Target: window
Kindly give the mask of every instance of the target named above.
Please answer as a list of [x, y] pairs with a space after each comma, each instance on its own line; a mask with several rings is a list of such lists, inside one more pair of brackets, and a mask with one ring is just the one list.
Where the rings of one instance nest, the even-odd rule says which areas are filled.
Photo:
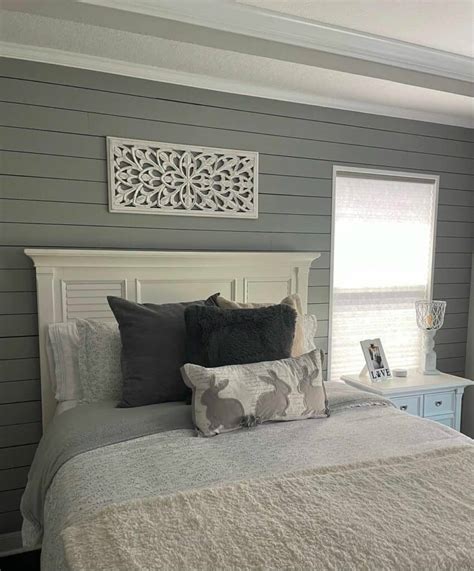
[[421, 335], [416, 325], [414, 301], [431, 297], [432, 270], [437, 204], [438, 178], [430, 176], [419, 177], [407, 174], [334, 167], [333, 198], [332, 259], [329, 364], [329, 379], [338, 380], [343, 374], [358, 373], [365, 363], [360, 345], [360, 340], [377, 337], [381, 338], [390, 367], [414, 368], [419, 365]]

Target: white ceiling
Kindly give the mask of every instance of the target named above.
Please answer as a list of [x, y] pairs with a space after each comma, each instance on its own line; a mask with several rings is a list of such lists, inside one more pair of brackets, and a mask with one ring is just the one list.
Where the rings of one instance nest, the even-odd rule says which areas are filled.
[[[5, 10], [0, 12], [1, 31], [0, 52], [7, 56], [72, 66], [216, 90], [455, 125], [473, 126], [472, 84], [467, 81], [472, 75], [472, 60], [460, 55], [438, 53], [428, 49], [312, 24], [293, 22], [286, 16], [255, 7], [228, 0], [86, 0], [79, 1], [46, 0], [0, 0]], [[369, 0], [357, 2], [242, 0], [254, 4], [290, 9], [314, 17], [314, 6], [347, 4], [366, 5]], [[325, 17], [335, 18], [328, 6]], [[360, 12], [354, 23], [363, 19]]]
[[310, 20], [347, 28], [466, 56], [470, 57], [474, 56], [474, 0], [296, 0], [235, 0], [236, 3], [261, 8]]

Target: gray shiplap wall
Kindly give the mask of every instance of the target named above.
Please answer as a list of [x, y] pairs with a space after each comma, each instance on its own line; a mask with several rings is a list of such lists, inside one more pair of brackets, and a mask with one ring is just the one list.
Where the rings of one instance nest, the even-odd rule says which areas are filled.
[[[465, 360], [474, 202], [472, 170], [473, 132], [467, 129], [226, 94], [42, 64], [3, 59], [1, 67], [1, 119], [0, 272], [0, 533], [20, 527], [19, 499], [37, 443], [41, 434], [35, 284], [33, 266], [23, 253], [24, 247], [262, 250], [314, 250], [323, 252], [310, 274], [310, 309], [320, 320], [318, 343], [327, 348], [332, 164], [385, 168], [441, 175], [435, 282], [435, 295], [449, 301], [445, 326], [438, 336], [439, 365], [442, 370], [462, 374]], [[255, 150], [260, 153], [260, 217], [256, 221], [161, 217], [107, 213], [105, 142], [106, 135]]]

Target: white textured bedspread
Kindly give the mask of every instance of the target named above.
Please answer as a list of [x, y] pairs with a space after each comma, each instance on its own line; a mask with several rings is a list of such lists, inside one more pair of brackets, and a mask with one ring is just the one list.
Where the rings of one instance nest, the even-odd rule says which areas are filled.
[[[66, 527], [87, 522], [105, 506], [140, 498], [146, 498], [210, 486], [217, 483], [263, 478], [310, 468], [344, 465], [371, 460], [413, 455], [449, 447], [473, 444], [470, 439], [437, 423], [413, 417], [389, 407], [365, 406], [337, 411], [330, 418], [259, 426], [254, 429], [235, 432], [208, 439], [195, 437], [193, 431], [180, 429], [147, 436], [83, 453], [68, 461], [58, 471], [46, 496], [42, 564], [43, 571], [67, 569], [60, 534]], [[28, 525], [24, 529], [24, 539], [28, 542]]]
[[474, 567], [473, 523], [474, 511], [471, 476], [474, 470], [474, 446], [445, 448], [420, 454], [354, 464], [305, 470], [269, 478], [261, 478], [168, 495], [136, 500], [105, 508], [93, 519], [82, 525], [68, 527], [62, 532], [67, 562], [73, 571], [104, 571], [124, 569], [131, 571], [210, 571], [263, 571], [320, 569], [329, 570], [400, 571], [404, 570], [471, 571]]

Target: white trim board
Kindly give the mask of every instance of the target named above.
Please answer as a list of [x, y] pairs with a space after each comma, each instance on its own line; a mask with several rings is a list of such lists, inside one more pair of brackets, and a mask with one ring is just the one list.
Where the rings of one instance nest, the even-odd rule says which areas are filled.
[[369, 104], [359, 101], [333, 98], [284, 89], [267, 87], [234, 79], [221, 78], [165, 68], [139, 64], [131, 62], [43, 47], [0, 41], [0, 57], [4, 57], [57, 65], [131, 77], [221, 92], [330, 108], [363, 113], [470, 128], [474, 128], [472, 119], [448, 114], [432, 113], [408, 108]]
[[219, 0], [174, 0], [79, 0], [80, 3], [111, 8], [163, 18], [288, 44], [413, 70], [470, 82], [473, 80], [473, 60], [468, 57], [354, 30], [241, 4], [224, 2]]
[[301, 298], [303, 310], [307, 310], [309, 271], [312, 261], [321, 256], [315, 252], [219, 252], [84, 250], [28, 249], [24, 253], [33, 260], [36, 270], [43, 429], [54, 415], [56, 404], [45, 344], [48, 324], [70, 321], [79, 318], [94, 319], [106, 322], [116, 322], [105, 299], [109, 295], [119, 296], [138, 303], [146, 302], [163, 303], [205, 298], [217, 292], [232, 300], [243, 302], [278, 302], [289, 294], [298, 293]]

